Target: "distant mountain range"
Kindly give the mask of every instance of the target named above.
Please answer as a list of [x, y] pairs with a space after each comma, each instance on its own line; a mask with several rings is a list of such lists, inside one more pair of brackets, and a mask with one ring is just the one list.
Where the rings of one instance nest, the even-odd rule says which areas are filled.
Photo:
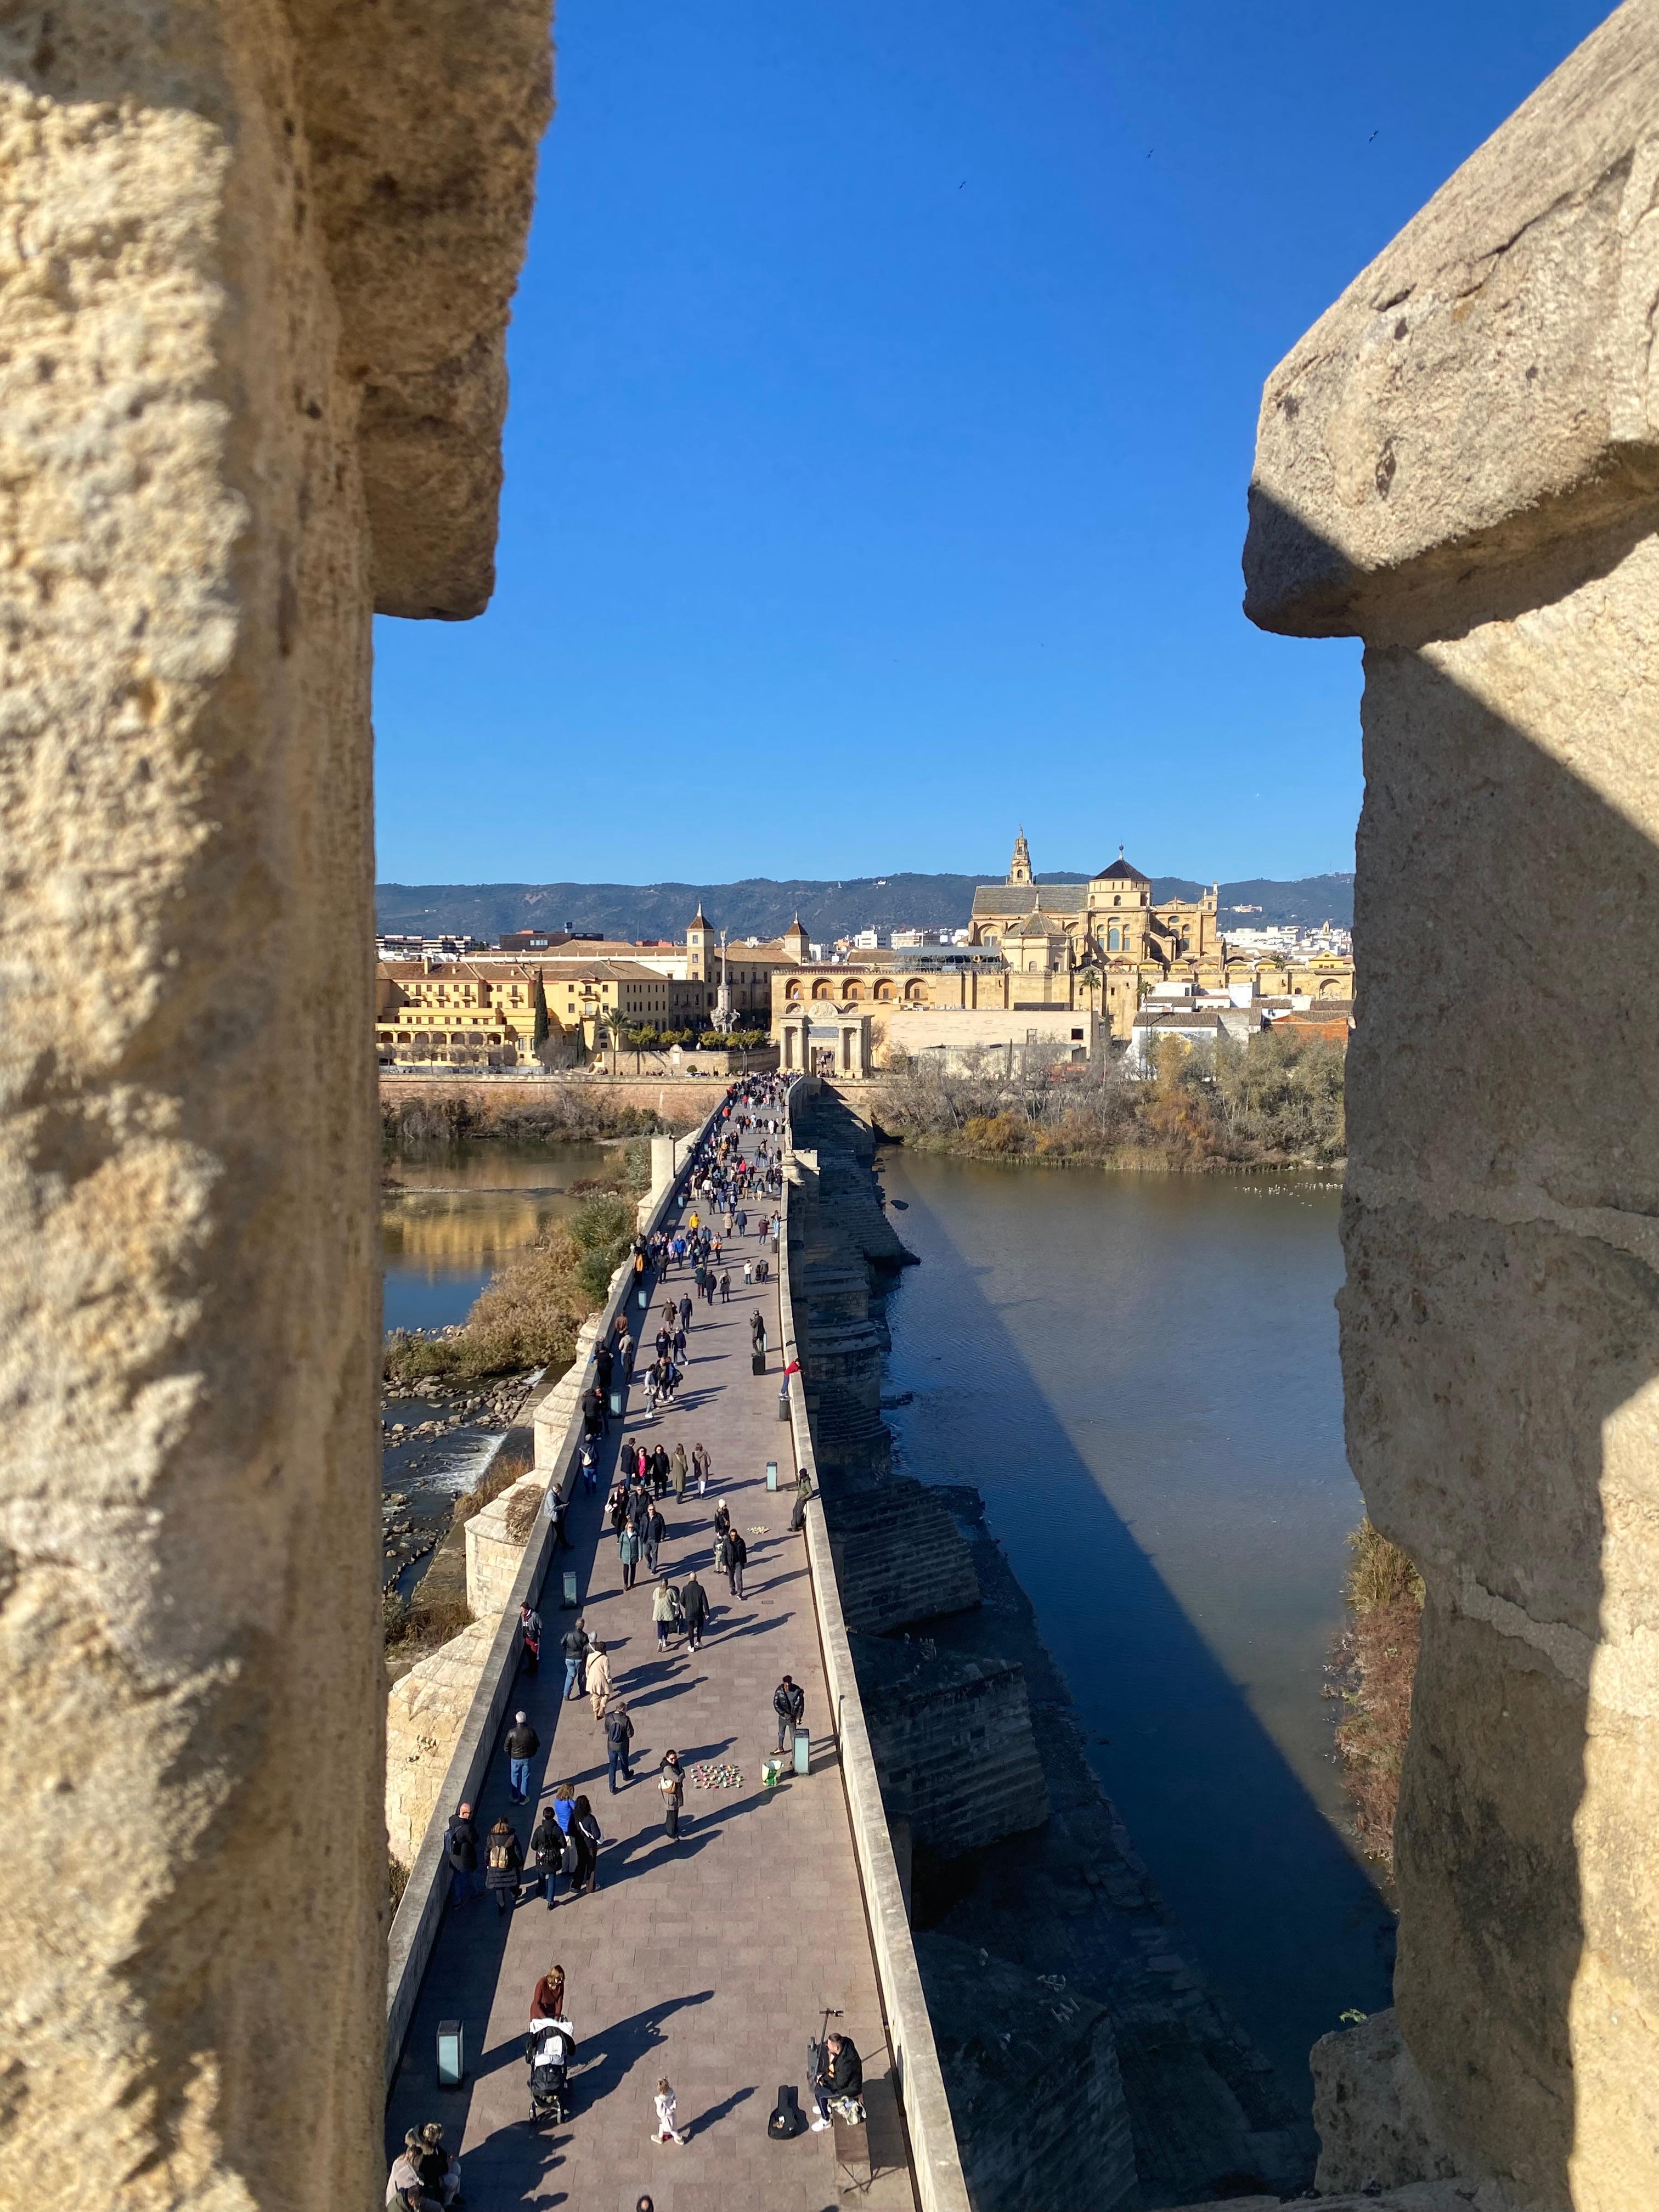
[[[465, 934], [487, 939], [526, 927], [566, 927], [617, 939], [681, 938], [700, 902], [715, 929], [726, 928], [733, 938], [776, 938], [798, 912], [812, 940], [824, 943], [871, 927], [884, 933], [896, 927], [939, 928], [966, 926], [975, 886], [1004, 880], [1005, 869], [975, 874], [898, 873], [886, 878], [829, 881], [752, 878], [725, 884], [379, 884], [376, 888], [377, 927], [383, 932]], [[1224, 922], [1241, 926], [1352, 924], [1353, 877], [1333, 872], [1294, 881], [1255, 879], [1220, 884], [1219, 902]], [[1189, 878], [1153, 878], [1154, 900], [1197, 897], [1206, 886]], [[1041, 884], [1086, 881], [1086, 871], [1041, 872]]]

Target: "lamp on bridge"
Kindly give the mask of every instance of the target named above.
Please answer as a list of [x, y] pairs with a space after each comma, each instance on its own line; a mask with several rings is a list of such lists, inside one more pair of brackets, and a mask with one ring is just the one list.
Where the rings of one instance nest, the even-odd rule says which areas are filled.
[[777, 1462], [774, 1460], [769, 1460], [766, 1463], [766, 1488], [769, 1492], [775, 1492], [778, 1487], [778, 1474]]
[[459, 2087], [465, 2076], [464, 2029], [459, 2020], [440, 2021], [437, 2031], [437, 2079], [440, 2087]]

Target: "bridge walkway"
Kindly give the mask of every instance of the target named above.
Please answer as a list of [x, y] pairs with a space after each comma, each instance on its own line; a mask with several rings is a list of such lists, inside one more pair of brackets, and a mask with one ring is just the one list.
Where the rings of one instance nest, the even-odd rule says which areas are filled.
[[[509, 1805], [505, 1753], [498, 1753], [477, 1814], [481, 1834], [504, 1812], [526, 1844], [540, 1806], [564, 1780], [589, 1795], [606, 1835], [597, 1894], [547, 1906], [529, 1894], [504, 1917], [487, 1896], [447, 1911], [387, 2106], [388, 2157], [408, 2126], [437, 2118], [460, 2157], [468, 2212], [521, 2205], [630, 2212], [646, 2192], [659, 2212], [824, 2212], [848, 2194], [875, 2212], [910, 2212], [915, 2199], [890, 2085], [880, 2002], [829, 1718], [804, 1544], [789, 1532], [788, 1429], [777, 1422], [779, 1318], [776, 1280], [695, 1314], [680, 1402], [647, 1424], [639, 1382], [606, 1445], [599, 1494], [573, 1503], [570, 1552], [556, 1553], [544, 1597], [544, 1664], [515, 1697], [542, 1738], [528, 1805]], [[669, 1529], [660, 1563], [678, 1585], [695, 1565], [715, 1610], [700, 1653], [657, 1652], [647, 1574], [628, 1593], [602, 1511], [622, 1434], [707, 1445], [714, 1470], [708, 1497], [663, 1503]], [[804, 2048], [828, 2006], [837, 2007], [866, 2063], [874, 2179], [854, 2193], [835, 2157], [833, 2130], [775, 2143], [764, 2130], [779, 2082], [793, 2081], [810, 2115]], [[609, 1796], [603, 1734], [586, 1700], [564, 1702], [557, 1577], [574, 1567], [588, 1630], [609, 1648], [616, 1686], [635, 1721], [635, 1781]], [[579, 2052], [574, 2115], [563, 2127], [530, 2124], [523, 2047], [533, 1984], [555, 1960], [562, 1965]], [[761, 1762], [776, 1744], [771, 1692], [785, 1671], [805, 1689], [812, 1771], [763, 1790]], [[731, 1789], [687, 1788], [679, 1841], [666, 1840], [655, 1771], [671, 1745], [686, 1765], [726, 1763], [743, 1778]], [[744, 1599], [734, 1599], [712, 1566], [714, 1510], [723, 1496], [750, 1547]], [[465, 2023], [467, 2076], [458, 2090], [436, 2086], [435, 2037], [441, 2019]], [[660, 2074], [674, 2082], [685, 2147], [654, 2144], [653, 2097]], [[772, 1346], [764, 1378], [750, 1373], [750, 1318], [760, 1304]], [[684, 1268], [655, 1285], [649, 1313], [629, 1317], [653, 1335], [663, 1297], [691, 1286]], [[727, 1241], [727, 1255], [758, 1255], [752, 1208], [748, 1237]], [[780, 1459], [779, 1492], [765, 1489], [767, 1458]]]

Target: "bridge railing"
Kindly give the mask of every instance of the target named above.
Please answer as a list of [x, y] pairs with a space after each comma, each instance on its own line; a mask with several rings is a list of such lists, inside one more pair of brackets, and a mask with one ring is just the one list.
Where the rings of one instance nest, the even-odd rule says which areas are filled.
[[[896, 2086], [909, 2137], [915, 2179], [922, 2212], [971, 2212], [964, 2172], [922, 1984], [848, 1634], [821, 1498], [815, 1450], [807, 1413], [794, 1313], [789, 1233], [792, 1183], [785, 1171], [780, 1241], [781, 1334], [796, 1468], [805, 1468], [811, 1479], [812, 1498], [805, 1510], [805, 1538], [823, 1662], [848, 1814], [885, 2018]], [[792, 1154], [793, 1113], [798, 1099], [817, 1090], [817, 1079], [805, 1076], [790, 1086], [785, 1122]]]

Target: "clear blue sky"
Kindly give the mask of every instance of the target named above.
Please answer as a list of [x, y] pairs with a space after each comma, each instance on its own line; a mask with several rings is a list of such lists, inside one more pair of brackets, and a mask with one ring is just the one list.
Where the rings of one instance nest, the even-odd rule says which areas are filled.
[[509, 341], [512, 379], [496, 599], [477, 623], [376, 624], [379, 876], [404, 881], [724, 879], [750, 874], [825, 877], [1001, 866], [1022, 819], [1038, 867], [1095, 866], [1120, 843], [1150, 872], [1231, 878], [1349, 869], [1359, 795], [1358, 647], [1265, 638], [1238, 612], [1245, 488], [1263, 376], [1352, 276], [1607, 10], [1572, 0], [1399, 0], [1385, 9], [1215, 0], [560, 0], [556, 115], [544, 147], [538, 214]]

